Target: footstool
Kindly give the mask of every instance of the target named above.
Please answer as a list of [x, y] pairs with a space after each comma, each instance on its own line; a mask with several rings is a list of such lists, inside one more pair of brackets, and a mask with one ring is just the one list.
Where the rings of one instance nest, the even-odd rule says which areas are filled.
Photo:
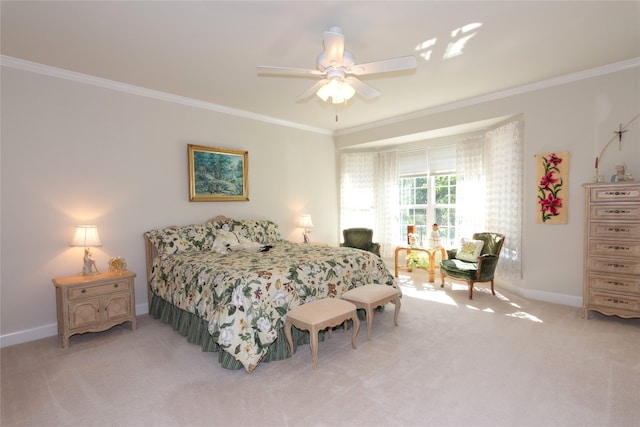
[[387, 303], [393, 301], [395, 306], [394, 319], [395, 326], [398, 326], [397, 318], [401, 307], [400, 295], [397, 289], [387, 285], [375, 284], [368, 284], [363, 286], [354, 288], [342, 294], [341, 298], [354, 304], [357, 308], [365, 310], [368, 340], [371, 340], [371, 332], [373, 320], [373, 311], [374, 309]]
[[310, 346], [312, 355], [313, 369], [317, 369], [318, 336], [318, 332], [328, 327], [334, 327], [350, 319], [353, 321], [352, 336], [352, 347], [356, 350], [356, 339], [360, 324], [356, 311], [356, 306], [349, 302], [336, 298], [326, 298], [317, 300], [298, 306], [287, 313], [287, 319], [284, 328], [285, 335], [292, 355], [294, 350], [291, 332], [292, 325], [301, 330], [308, 330], [310, 335]]

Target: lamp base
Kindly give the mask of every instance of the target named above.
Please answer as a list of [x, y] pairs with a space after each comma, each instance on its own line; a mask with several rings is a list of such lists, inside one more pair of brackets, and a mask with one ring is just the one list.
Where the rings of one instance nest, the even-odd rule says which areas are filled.
[[90, 275], [99, 273], [99, 271], [94, 260], [93, 259], [92, 254], [90, 248], [85, 248], [84, 254], [83, 263], [82, 275]]

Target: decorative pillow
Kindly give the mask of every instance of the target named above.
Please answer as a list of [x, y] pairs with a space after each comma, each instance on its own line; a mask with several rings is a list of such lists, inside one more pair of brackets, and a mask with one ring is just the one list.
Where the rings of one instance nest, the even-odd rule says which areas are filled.
[[220, 253], [225, 253], [243, 250], [245, 251], [258, 252], [268, 251], [271, 247], [260, 243], [251, 241], [240, 235], [234, 232], [226, 230], [224, 229], [217, 230], [215, 234], [215, 240], [211, 249], [213, 252]]
[[461, 241], [461, 246], [458, 250], [455, 257], [457, 259], [470, 262], [477, 262], [477, 259], [480, 255], [484, 245], [484, 241], [462, 238]]
[[159, 255], [167, 255], [189, 251], [197, 251], [210, 250], [214, 242], [214, 238], [212, 230], [210, 226], [206, 224], [197, 224], [193, 225], [178, 227], [171, 227], [163, 229], [148, 231], [146, 234], [151, 242], [156, 248]]
[[277, 224], [269, 220], [234, 220], [233, 227], [233, 231], [239, 235], [244, 237], [253, 242], [257, 242], [265, 244], [269, 244], [277, 242], [281, 240], [281, 236], [279, 232], [279, 228]]

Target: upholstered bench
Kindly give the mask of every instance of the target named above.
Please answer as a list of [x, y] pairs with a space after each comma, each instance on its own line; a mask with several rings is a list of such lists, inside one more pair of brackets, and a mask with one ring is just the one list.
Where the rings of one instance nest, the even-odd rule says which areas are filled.
[[371, 332], [373, 320], [373, 312], [378, 306], [382, 306], [387, 303], [392, 301], [395, 305], [394, 320], [395, 325], [398, 326], [397, 318], [401, 307], [400, 296], [399, 290], [388, 285], [374, 284], [368, 284], [363, 286], [354, 288], [342, 294], [341, 298], [354, 304], [357, 308], [365, 310], [368, 340], [371, 340]]
[[310, 335], [310, 346], [312, 355], [313, 369], [317, 369], [318, 335], [319, 331], [329, 327], [333, 327], [341, 324], [350, 319], [353, 321], [352, 334], [352, 347], [356, 350], [356, 339], [360, 324], [356, 311], [356, 306], [350, 302], [336, 298], [326, 298], [317, 300], [298, 306], [287, 313], [287, 319], [285, 324], [284, 331], [291, 353], [294, 354], [294, 349], [291, 331], [292, 326], [302, 330], [308, 330]]

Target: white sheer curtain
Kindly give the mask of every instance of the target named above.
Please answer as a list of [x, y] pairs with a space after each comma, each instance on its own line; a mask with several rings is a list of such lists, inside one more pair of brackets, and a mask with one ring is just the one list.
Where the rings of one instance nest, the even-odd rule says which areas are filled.
[[458, 142], [456, 153], [456, 172], [457, 176], [456, 205], [456, 240], [458, 241], [463, 237], [470, 237], [473, 233], [485, 230], [485, 210], [478, 207], [483, 206], [486, 199], [483, 168], [484, 160], [484, 136], [477, 136], [464, 139]]
[[515, 121], [490, 131], [481, 136], [464, 139], [457, 144], [457, 198], [456, 221], [457, 238], [471, 236], [474, 232], [485, 231], [499, 232], [506, 236], [496, 274], [505, 278], [521, 279], [521, 239], [523, 204], [522, 194], [523, 190], [523, 146], [521, 138], [522, 122]]
[[373, 228], [375, 223], [375, 201], [374, 192], [375, 166], [377, 153], [370, 152], [362, 153], [343, 153], [340, 157], [340, 225], [341, 229], [356, 227], [362, 227]]
[[520, 279], [522, 275], [521, 256], [521, 240], [523, 208], [523, 159], [522, 122], [515, 121], [488, 132], [485, 137], [485, 152], [486, 158], [491, 160], [485, 165], [486, 197], [486, 229], [490, 231], [495, 230], [505, 235], [505, 241], [501, 254], [501, 260], [498, 264], [496, 274], [511, 279]]
[[398, 237], [393, 235], [397, 232], [397, 219], [399, 198], [398, 189], [397, 151], [386, 151], [384, 152], [342, 153], [340, 157], [340, 228], [365, 227], [373, 229], [374, 233], [374, 241], [381, 243], [381, 256], [386, 257], [392, 256]]
[[381, 244], [381, 256], [386, 257], [390, 257], [394, 255], [395, 247], [400, 240], [399, 236], [398, 227], [399, 186], [398, 167], [398, 155], [397, 151], [386, 151], [379, 153], [377, 161], [375, 191], [377, 208], [375, 217], [374, 238]]

